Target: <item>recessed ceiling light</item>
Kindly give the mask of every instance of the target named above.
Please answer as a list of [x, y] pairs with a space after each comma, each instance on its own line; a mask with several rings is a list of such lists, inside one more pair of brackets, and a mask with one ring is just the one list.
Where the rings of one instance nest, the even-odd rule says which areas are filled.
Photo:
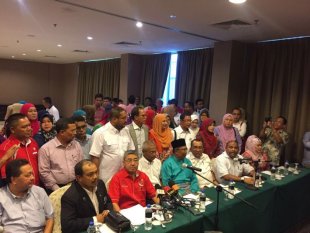
[[89, 36], [87, 36], [88, 41], [89, 40], [93, 40], [93, 37]]
[[143, 26], [143, 23], [139, 21], [137, 23], [136, 21], [136, 25], [139, 29], [140, 28]]
[[15, 58], [15, 56], [11, 56], [11, 58]]
[[58, 47], [62, 47], [62, 45], [61, 44], [57, 44]]
[[40, 49], [35, 50], [38, 52], [39, 52], [43, 51]]
[[236, 4], [241, 4], [246, 2], [248, 0], [229, 0], [229, 2]]
[[169, 16], [171, 19], [175, 19], [176, 17], [176, 15], [171, 15]]
[[22, 53], [23, 56], [26, 56], [26, 53]]

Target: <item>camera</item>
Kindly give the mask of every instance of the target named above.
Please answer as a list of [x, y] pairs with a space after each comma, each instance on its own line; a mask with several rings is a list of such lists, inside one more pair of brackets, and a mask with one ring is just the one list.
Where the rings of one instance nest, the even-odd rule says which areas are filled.
[[265, 122], [269, 122], [272, 121], [272, 117], [270, 116], [266, 117], [265, 118]]

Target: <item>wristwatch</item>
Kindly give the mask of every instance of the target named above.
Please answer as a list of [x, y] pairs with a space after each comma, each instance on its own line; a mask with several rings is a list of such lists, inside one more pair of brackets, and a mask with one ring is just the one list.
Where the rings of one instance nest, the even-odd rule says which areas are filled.
[[245, 178], [243, 176], [240, 178], [241, 182], [245, 182], [244, 181]]

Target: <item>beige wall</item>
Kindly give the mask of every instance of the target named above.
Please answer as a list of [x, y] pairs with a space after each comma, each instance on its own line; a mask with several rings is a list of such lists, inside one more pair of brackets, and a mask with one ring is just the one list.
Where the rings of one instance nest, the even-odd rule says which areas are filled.
[[1, 89], [0, 94], [0, 104], [10, 104], [22, 100], [36, 104], [41, 104], [42, 97], [49, 96], [52, 98], [55, 105], [59, 110], [62, 116], [69, 116], [76, 107], [77, 81], [77, 77], [78, 73], [76, 64], [68, 64], [64, 65], [43, 63], [0, 59], [0, 85]]

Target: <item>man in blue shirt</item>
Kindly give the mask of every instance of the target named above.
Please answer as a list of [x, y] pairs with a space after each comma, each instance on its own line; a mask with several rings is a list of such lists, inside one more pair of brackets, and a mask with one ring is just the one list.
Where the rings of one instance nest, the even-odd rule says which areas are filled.
[[193, 171], [182, 166], [184, 164], [192, 166], [192, 164], [189, 159], [186, 158], [187, 150], [186, 144], [184, 139], [180, 139], [172, 141], [173, 153], [167, 160], [163, 163], [161, 171], [162, 182], [165, 187], [172, 181], [180, 187], [179, 194], [184, 195], [190, 193], [195, 193], [199, 190], [198, 181], [196, 176]]

